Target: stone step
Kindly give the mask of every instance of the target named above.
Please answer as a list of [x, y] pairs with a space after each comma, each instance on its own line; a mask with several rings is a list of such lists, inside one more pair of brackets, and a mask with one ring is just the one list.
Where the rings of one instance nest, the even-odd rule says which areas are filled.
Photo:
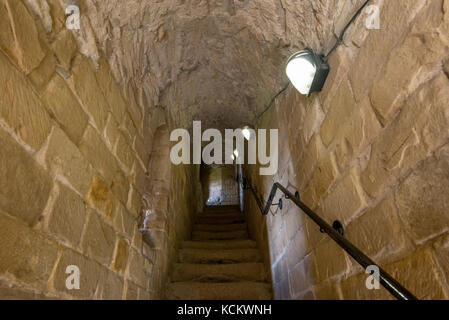
[[168, 285], [167, 288], [167, 298], [173, 300], [242, 300], [268, 300], [272, 298], [272, 296], [269, 284], [258, 282], [236, 282], [214, 283], [190, 282], [176, 282]]
[[200, 249], [180, 249], [179, 252], [179, 262], [184, 263], [196, 263], [207, 264], [205, 263], [214, 264], [220, 263], [222, 264], [233, 263], [256, 262], [261, 262], [261, 256], [258, 249], [228, 249], [222, 250]]
[[197, 231], [193, 231], [192, 234], [192, 240], [216, 240], [237, 239], [248, 239], [248, 232], [245, 230], [236, 230], [238, 231], [217, 232]]
[[245, 215], [241, 213], [237, 212], [239, 213], [231, 213], [213, 214], [204, 214], [197, 216], [200, 218], [206, 218], [223, 219], [227, 219], [225, 218], [234, 219], [245, 219]]
[[194, 225], [193, 230], [196, 231], [221, 232], [232, 231], [243, 230], [247, 230], [247, 224], [245, 223], [237, 223], [235, 224], [198, 224]]
[[220, 213], [227, 212], [240, 212], [240, 207], [238, 206], [208, 206], [204, 207], [204, 212]]
[[242, 215], [239, 216], [235, 215], [234, 216], [228, 217], [219, 217], [203, 216], [199, 216], [197, 219], [196, 223], [199, 224], [232, 224], [245, 222], [245, 217]]
[[226, 249], [238, 249], [257, 248], [257, 243], [252, 240], [211, 240], [209, 241], [186, 241], [182, 242], [181, 246], [182, 248], [203, 249], [213, 249], [217, 250]]
[[188, 281], [205, 282], [229, 282], [246, 280], [251, 281], [266, 281], [266, 273], [264, 269], [264, 265], [261, 263], [245, 263], [223, 264], [197, 264], [177, 263], [174, 267], [171, 280], [174, 282]]
[[211, 211], [206, 211], [201, 214], [200, 215], [200, 216], [204, 215], [208, 216], [223, 217], [229, 215], [243, 215], [243, 213], [239, 211], [219, 211], [215, 212]]

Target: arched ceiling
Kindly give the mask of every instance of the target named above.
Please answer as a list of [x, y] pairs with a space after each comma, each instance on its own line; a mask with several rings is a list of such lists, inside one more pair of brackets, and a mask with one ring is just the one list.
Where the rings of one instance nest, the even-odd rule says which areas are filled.
[[[284, 72], [284, 64], [289, 55], [307, 45], [320, 51], [327, 51], [335, 41], [336, 35], [363, 0], [165, 0], [79, 0], [83, 13], [87, 13], [88, 19], [83, 19], [84, 39], [95, 37], [98, 49], [86, 44], [85, 51], [94, 56], [97, 49], [103, 51], [108, 59], [116, 77], [125, 87], [132, 87], [151, 105], [160, 105], [167, 108], [177, 123], [188, 127], [192, 120], [201, 120], [204, 128], [234, 128], [254, 121], [255, 116], [263, 110], [270, 100], [287, 82]], [[62, 0], [68, 3], [76, 0]]]

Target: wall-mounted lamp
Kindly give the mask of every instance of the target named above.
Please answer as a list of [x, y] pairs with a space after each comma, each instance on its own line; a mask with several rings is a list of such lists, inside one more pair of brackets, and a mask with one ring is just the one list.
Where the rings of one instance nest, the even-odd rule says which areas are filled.
[[330, 70], [329, 65], [322, 55], [316, 54], [311, 48], [307, 48], [292, 55], [288, 60], [286, 68], [286, 73], [293, 86], [302, 94], [310, 96], [311, 93], [321, 91], [323, 87]]
[[230, 155], [230, 156], [233, 161], [237, 159], [239, 156], [239, 152], [236, 148], [233, 152], [234, 153]]
[[243, 135], [245, 139], [249, 141], [249, 140], [254, 138], [255, 136], [255, 131], [253, 127], [247, 125], [242, 128], [242, 135]]

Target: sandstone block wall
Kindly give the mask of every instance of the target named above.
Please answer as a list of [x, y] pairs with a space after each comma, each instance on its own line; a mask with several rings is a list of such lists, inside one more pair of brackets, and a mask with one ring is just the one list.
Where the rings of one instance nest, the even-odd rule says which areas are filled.
[[[0, 253], [0, 298], [31, 298], [142, 299], [157, 298], [161, 295], [163, 275], [168, 272], [163, 259], [156, 259], [153, 249], [143, 241], [137, 222], [140, 212], [152, 137], [150, 106], [135, 98], [134, 89], [117, 84], [106, 60], [101, 53], [94, 60], [75, 39], [78, 35], [66, 29], [63, 2], [55, 0], [41, 1], [1, 0], [0, 6], [0, 127], [0, 235], [2, 246]], [[66, 285], [66, 268], [70, 265], [77, 265], [81, 272], [80, 290], [67, 290]], [[170, 231], [169, 241], [165, 249], [175, 247], [170, 241], [185, 237], [183, 226]], [[176, 215], [191, 212], [176, 201], [180, 199], [171, 199], [177, 206], [168, 206], [167, 215], [176, 211]], [[183, 182], [188, 184], [193, 177], [190, 168], [179, 168], [175, 176], [185, 175]], [[171, 185], [179, 189], [186, 187], [173, 180]]]
[[[266, 200], [273, 181], [277, 181], [301, 193], [303, 201], [316, 211], [330, 224], [337, 218], [345, 224], [347, 238], [382, 266], [421, 299], [449, 299], [448, 247], [449, 241], [449, 223], [447, 190], [449, 166], [449, 31], [449, 0], [415, 1], [398, 0], [393, 1], [375, 1], [381, 8], [381, 30], [366, 30], [363, 14], [348, 31], [344, 43], [330, 57], [331, 72], [322, 92], [309, 98], [302, 97], [291, 87], [259, 121], [258, 128], [280, 128], [280, 164], [278, 174], [273, 177], [259, 177], [255, 168], [247, 168], [247, 175], [251, 176], [261, 196]], [[365, 286], [366, 275], [360, 266], [331, 240], [320, 232], [317, 226], [287, 201], [284, 209], [266, 218], [260, 217], [253, 200], [249, 201], [252, 233], [268, 246], [276, 299], [389, 299], [393, 297], [385, 290], [367, 290]]]

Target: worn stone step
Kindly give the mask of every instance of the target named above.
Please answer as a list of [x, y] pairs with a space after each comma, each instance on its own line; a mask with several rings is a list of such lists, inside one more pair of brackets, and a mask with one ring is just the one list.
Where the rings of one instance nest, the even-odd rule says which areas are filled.
[[179, 252], [179, 262], [184, 263], [198, 263], [204, 264], [206, 263], [213, 264], [222, 263], [220, 264], [231, 263], [256, 262], [261, 262], [261, 256], [259, 250], [255, 249], [227, 249], [223, 250], [199, 249], [180, 249]]
[[225, 218], [234, 219], [245, 219], [245, 215], [239, 212], [235, 213], [231, 213], [213, 214], [204, 214], [197, 216], [200, 218], [205, 218], [222, 219], [227, 219]]
[[204, 212], [220, 213], [227, 212], [240, 212], [240, 210], [239, 206], [233, 205], [231, 206], [207, 206], [204, 208]]
[[186, 281], [207, 282], [229, 282], [246, 280], [251, 281], [266, 281], [266, 273], [264, 269], [264, 265], [261, 263], [245, 263], [223, 264], [199, 264], [177, 263], [174, 267], [171, 280], [174, 282]]
[[238, 231], [217, 232], [197, 231], [193, 231], [192, 234], [192, 240], [215, 240], [236, 239], [248, 239], [248, 232], [245, 230], [236, 230]]
[[181, 246], [182, 248], [203, 249], [213, 249], [217, 250], [226, 249], [238, 249], [257, 248], [257, 243], [252, 240], [210, 240], [208, 241], [186, 241], [182, 242]]
[[242, 212], [238, 211], [220, 211], [216, 212], [208, 211], [209, 212], [204, 212], [199, 216], [207, 216], [222, 217], [234, 215], [244, 215]]
[[193, 230], [196, 231], [221, 232], [232, 231], [244, 230], [247, 230], [247, 224], [245, 223], [235, 223], [233, 224], [198, 224], [194, 225]]
[[232, 224], [245, 222], [245, 217], [242, 215], [233, 215], [235, 216], [225, 217], [219, 217], [203, 216], [199, 216], [197, 219], [196, 223], [199, 224]]
[[167, 288], [167, 298], [173, 300], [242, 300], [268, 300], [272, 298], [272, 296], [269, 284], [260, 282], [236, 282], [214, 283], [190, 282], [176, 282], [168, 285]]

